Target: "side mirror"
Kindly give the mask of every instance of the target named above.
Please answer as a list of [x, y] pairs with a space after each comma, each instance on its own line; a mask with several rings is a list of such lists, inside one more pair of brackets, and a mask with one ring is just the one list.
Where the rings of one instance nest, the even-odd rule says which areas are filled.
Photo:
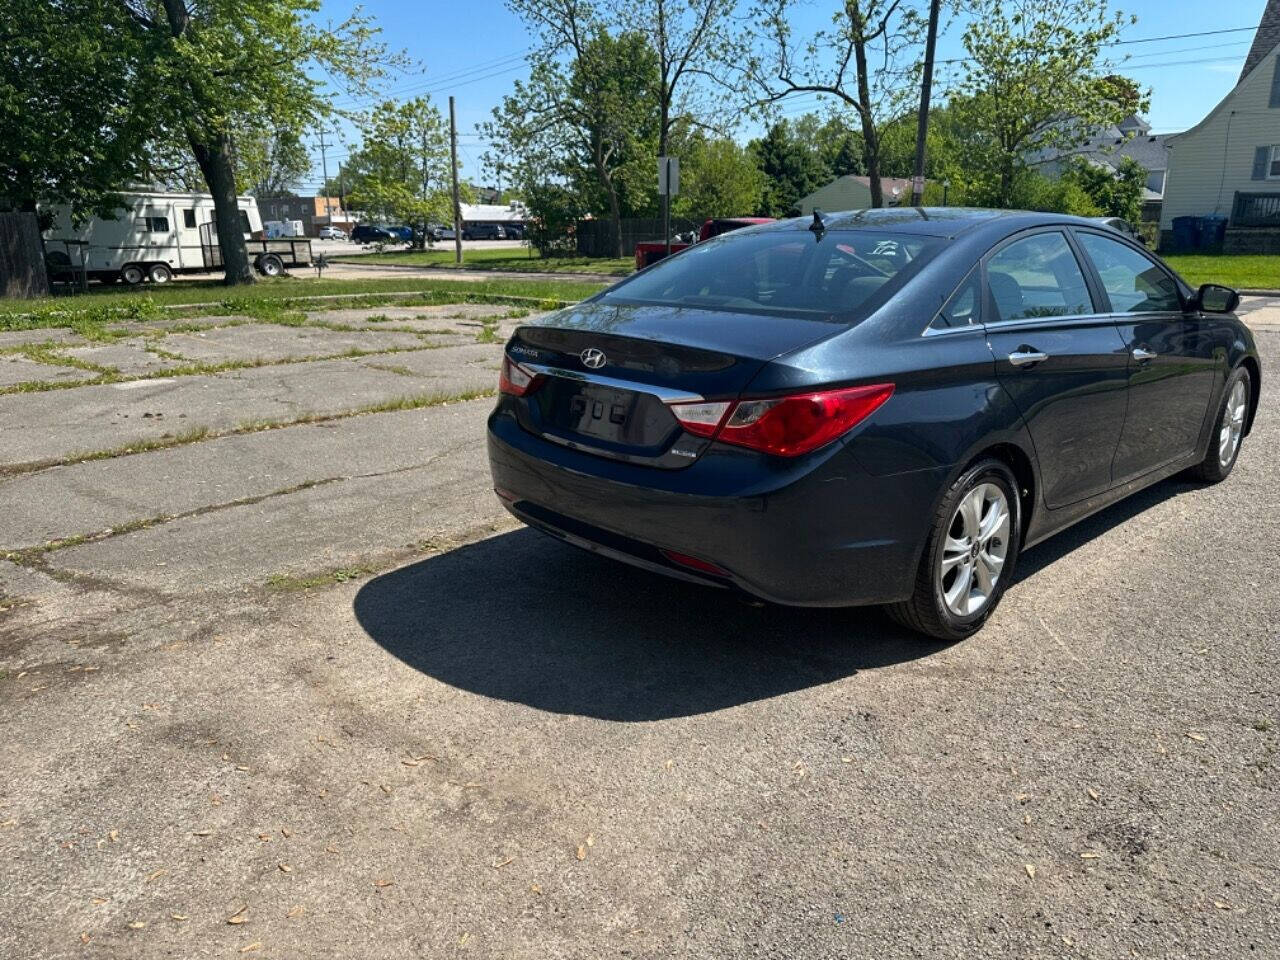
[[1240, 295], [1232, 288], [1218, 284], [1209, 283], [1201, 285], [1196, 296], [1197, 305], [1200, 310], [1211, 313], [1229, 313], [1235, 310], [1240, 301]]

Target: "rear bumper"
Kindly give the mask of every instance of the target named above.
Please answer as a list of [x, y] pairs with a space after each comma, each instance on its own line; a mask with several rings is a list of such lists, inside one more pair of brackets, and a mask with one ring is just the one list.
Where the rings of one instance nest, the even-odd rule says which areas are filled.
[[[523, 429], [501, 403], [489, 420], [488, 447], [494, 487], [509, 510], [521, 521], [576, 545], [651, 570], [702, 583], [732, 587], [773, 602], [805, 606], [852, 606], [904, 600], [912, 591], [916, 567], [942, 478], [937, 471], [919, 471], [878, 478], [863, 471], [845, 443], [789, 463], [716, 445], [685, 470], [661, 470], [609, 460], [549, 443]], [[727, 578], [705, 576], [670, 561], [662, 551], [672, 551], [708, 561], [728, 571]]]

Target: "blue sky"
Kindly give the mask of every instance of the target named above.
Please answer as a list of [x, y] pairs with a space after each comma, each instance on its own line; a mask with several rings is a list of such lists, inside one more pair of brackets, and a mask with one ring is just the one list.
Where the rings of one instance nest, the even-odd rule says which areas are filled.
[[[423, 65], [419, 71], [390, 78], [389, 92], [400, 97], [427, 93], [445, 113], [449, 94], [456, 96], [460, 141], [460, 160], [464, 176], [479, 181], [484, 143], [474, 130], [525, 70], [521, 58], [532, 42], [522, 23], [498, 0], [455, 2], [432, 0], [367, 0], [365, 10], [381, 24], [388, 44], [404, 50]], [[1156, 132], [1176, 132], [1197, 123], [1235, 84], [1266, 0], [1217, 0], [1213, 4], [1183, 0], [1129, 0], [1112, 6], [1138, 16], [1138, 24], [1125, 29], [1122, 39], [1138, 41], [1172, 35], [1251, 28], [1245, 31], [1124, 44], [1113, 51], [1130, 57], [1119, 69], [1152, 91], [1149, 119]], [[809, 0], [795, 29], [815, 29], [828, 18], [833, 0]], [[942, 60], [960, 57], [963, 22], [957, 20], [939, 40], [938, 57]], [[351, 0], [324, 0], [320, 18], [340, 20], [352, 10]], [[331, 176], [347, 149], [339, 145], [327, 150]], [[303, 190], [308, 192], [320, 186], [320, 154], [315, 150], [315, 171]], [[801, 113], [813, 98], [784, 106], [785, 113]], [[347, 107], [349, 102], [338, 96], [335, 101]], [[945, 82], [945, 65], [939, 77]]]

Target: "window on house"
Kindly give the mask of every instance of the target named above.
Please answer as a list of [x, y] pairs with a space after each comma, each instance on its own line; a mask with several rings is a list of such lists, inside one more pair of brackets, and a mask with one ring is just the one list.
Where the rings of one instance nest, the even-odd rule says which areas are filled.
[[1269, 161], [1267, 169], [1267, 179], [1280, 179], [1280, 144], [1271, 146], [1270, 150]]
[[183, 210], [183, 220], [185, 228], [195, 228], [197, 224], [196, 221], [196, 214], [194, 208], [187, 208]]

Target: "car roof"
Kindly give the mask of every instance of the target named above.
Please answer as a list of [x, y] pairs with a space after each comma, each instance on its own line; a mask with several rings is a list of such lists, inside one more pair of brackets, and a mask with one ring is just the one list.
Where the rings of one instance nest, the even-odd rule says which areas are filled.
[[[1045, 225], [1097, 226], [1097, 221], [1063, 214], [1018, 210], [954, 207], [893, 207], [827, 213], [815, 210], [827, 231], [875, 229], [933, 237], [952, 238], [971, 233], [1006, 235], [1031, 227]], [[749, 228], [754, 231], [810, 229], [813, 223], [813, 216], [805, 216]]]

